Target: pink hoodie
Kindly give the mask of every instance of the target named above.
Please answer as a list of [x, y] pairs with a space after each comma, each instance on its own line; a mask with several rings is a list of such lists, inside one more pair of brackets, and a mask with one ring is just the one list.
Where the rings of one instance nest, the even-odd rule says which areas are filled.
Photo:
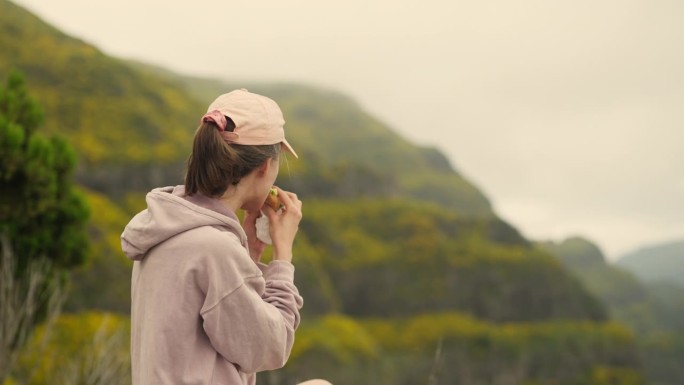
[[294, 341], [294, 333], [299, 323], [299, 310], [303, 303], [293, 282], [295, 266], [285, 261], [273, 261], [268, 265], [254, 263], [247, 252], [247, 238], [236, 216], [217, 200], [201, 195], [184, 197], [183, 186], [156, 189], [147, 194], [147, 209], [136, 215], [126, 227], [121, 237], [123, 250], [134, 262], [132, 281], [131, 348], [133, 385], [164, 384], [213, 384], [230, 385], [255, 384], [255, 372], [280, 368], [286, 363]]

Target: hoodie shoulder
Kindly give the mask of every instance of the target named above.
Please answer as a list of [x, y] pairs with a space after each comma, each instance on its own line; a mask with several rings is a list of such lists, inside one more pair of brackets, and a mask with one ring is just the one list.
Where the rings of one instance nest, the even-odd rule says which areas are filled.
[[246, 236], [238, 221], [225, 215], [196, 205], [179, 196], [172, 194], [173, 187], [166, 187], [153, 190], [146, 195], [147, 208], [135, 216], [128, 224], [121, 235], [122, 249], [127, 256], [134, 260], [141, 260], [149, 250], [170, 238], [187, 231], [206, 226], [216, 227], [234, 234], [242, 245], [246, 245]]
[[177, 236], [173, 241], [174, 245], [182, 244], [191, 248], [191, 253], [196, 261], [205, 266], [212, 266], [214, 271], [221, 274], [229, 271], [238, 272], [243, 277], [262, 276], [261, 270], [253, 261], [249, 255], [248, 249], [241, 243], [239, 238], [233, 233], [218, 227], [206, 227], [204, 228], [195, 228]]

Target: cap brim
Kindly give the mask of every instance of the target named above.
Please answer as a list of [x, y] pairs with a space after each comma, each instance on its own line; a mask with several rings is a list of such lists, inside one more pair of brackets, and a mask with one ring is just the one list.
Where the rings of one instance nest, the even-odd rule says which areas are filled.
[[296, 158], [298, 158], [298, 156], [292, 147], [287, 141], [288, 140], [284, 140], [283, 139], [282, 144], [286, 151], [290, 153]]

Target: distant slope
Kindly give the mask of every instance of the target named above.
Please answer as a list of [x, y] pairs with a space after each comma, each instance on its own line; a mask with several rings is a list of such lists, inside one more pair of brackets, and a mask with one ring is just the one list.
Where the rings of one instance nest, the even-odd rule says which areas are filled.
[[651, 317], [641, 318], [643, 307], [647, 305], [649, 296], [645, 287], [634, 275], [627, 271], [607, 264], [604, 255], [596, 245], [587, 239], [579, 237], [572, 237], [558, 243], [552, 242], [540, 242], [538, 246], [559, 258], [566, 267], [581, 279], [584, 285], [610, 307], [612, 316], [630, 325], [638, 331], [642, 331], [653, 328]]
[[641, 282], [634, 274], [621, 266], [607, 264], [603, 255], [599, 248], [589, 240], [575, 236], [559, 243], [543, 242], [537, 245], [557, 256], [567, 268], [580, 278], [584, 285], [607, 305], [612, 318], [629, 326], [637, 335], [643, 358], [649, 384], [658, 384], [679, 385], [684, 383], [684, 373], [681, 363], [684, 358], [684, 288], [673, 284]]
[[678, 284], [684, 286], [684, 240], [672, 242], [644, 247], [621, 257], [617, 260], [617, 265], [625, 269], [630, 271], [641, 279], [646, 282], [669, 282]]

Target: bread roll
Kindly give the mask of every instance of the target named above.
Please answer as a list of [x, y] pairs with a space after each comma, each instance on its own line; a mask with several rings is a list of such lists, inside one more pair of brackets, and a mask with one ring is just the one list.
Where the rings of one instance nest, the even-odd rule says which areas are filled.
[[272, 208], [272, 209], [277, 211], [281, 206], [280, 199], [279, 201], [278, 195], [278, 191], [277, 189], [272, 187], [270, 190], [265, 202], [266, 204]]

